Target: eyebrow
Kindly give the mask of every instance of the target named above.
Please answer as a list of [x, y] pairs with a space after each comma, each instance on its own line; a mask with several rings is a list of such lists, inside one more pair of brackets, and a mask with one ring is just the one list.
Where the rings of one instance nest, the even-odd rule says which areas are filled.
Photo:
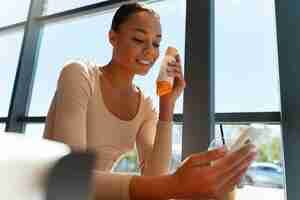
[[[144, 34], [148, 33], [143, 29], [139, 28], [135, 28], [134, 30], [138, 32], [140, 32]], [[158, 34], [155, 36], [161, 38], [162, 37], [161, 34]]]

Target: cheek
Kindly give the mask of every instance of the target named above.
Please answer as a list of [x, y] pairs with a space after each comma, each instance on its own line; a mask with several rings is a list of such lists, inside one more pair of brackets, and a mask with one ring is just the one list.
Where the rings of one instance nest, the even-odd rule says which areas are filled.
[[155, 57], [155, 62], [157, 60], [160, 55], [159, 49], [158, 48], [155, 52], [154, 59]]
[[136, 52], [136, 48], [135, 48], [130, 44], [123, 43], [121, 47], [118, 52], [118, 57], [124, 62], [128, 62], [133, 59], [136, 55], [137, 54]]
[[126, 42], [128, 43], [124, 43], [124, 47], [123, 49], [125, 54], [129, 54], [131, 55], [138, 54], [141, 49], [140, 47], [132, 42]]

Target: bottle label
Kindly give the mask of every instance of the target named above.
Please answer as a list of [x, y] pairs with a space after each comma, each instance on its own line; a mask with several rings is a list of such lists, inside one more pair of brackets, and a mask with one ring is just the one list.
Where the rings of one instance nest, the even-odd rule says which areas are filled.
[[157, 86], [157, 95], [160, 96], [161, 96], [168, 93], [172, 91], [172, 90], [174, 79], [173, 77], [169, 77], [167, 72], [167, 68], [169, 63], [176, 62], [176, 60], [173, 56], [167, 55], [166, 55], [162, 61], [160, 68], [160, 71], [156, 82]]

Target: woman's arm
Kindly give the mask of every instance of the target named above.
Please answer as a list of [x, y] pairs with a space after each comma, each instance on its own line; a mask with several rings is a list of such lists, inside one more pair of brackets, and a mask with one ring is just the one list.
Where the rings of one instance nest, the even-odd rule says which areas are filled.
[[[168, 69], [169, 76], [174, 77], [174, 84], [172, 92], [168, 94], [164, 95], [160, 97], [159, 113], [159, 117], [158, 124], [154, 123], [153, 117], [150, 117], [150, 120], [146, 120], [138, 134], [137, 141], [137, 148], [139, 153], [139, 157], [142, 162], [141, 169], [143, 175], [154, 175], [165, 174], [169, 171], [169, 167], [171, 159], [172, 143], [172, 128], [173, 114], [175, 103], [178, 98], [182, 92], [185, 86], [185, 82], [181, 71], [181, 67], [179, 55], [176, 58], [176, 63], [169, 66]], [[154, 114], [150, 114], [150, 116], [155, 116]]]
[[162, 121], [161, 118], [157, 119], [157, 114], [153, 108], [152, 101], [148, 98], [146, 101], [146, 118], [139, 131], [137, 137], [136, 143], [139, 156], [141, 172], [142, 175], [160, 175], [165, 174], [169, 171], [169, 167], [171, 158], [171, 153], [172, 125], [172, 121]]
[[[150, 200], [155, 199], [159, 200], [164, 199], [200, 199], [219, 199], [223, 197], [225, 193], [230, 192], [239, 181], [241, 177], [245, 172], [252, 161], [255, 157], [256, 153], [255, 146], [251, 145], [247, 145], [238, 151], [228, 153], [223, 149], [218, 149], [189, 156], [176, 171], [175, 174], [155, 176], [136, 176], [131, 179], [130, 188], [130, 200]], [[214, 165], [210, 165], [213, 161]]]

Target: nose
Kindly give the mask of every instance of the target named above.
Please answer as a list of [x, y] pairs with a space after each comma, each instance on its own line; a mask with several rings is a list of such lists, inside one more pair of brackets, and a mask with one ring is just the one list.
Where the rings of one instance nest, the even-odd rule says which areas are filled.
[[156, 55], [156, 50], [152, 43], [148, 42], [147, 42], [144, 48], [144, 54], [146, 58], [149, 58], [154, 59]]

